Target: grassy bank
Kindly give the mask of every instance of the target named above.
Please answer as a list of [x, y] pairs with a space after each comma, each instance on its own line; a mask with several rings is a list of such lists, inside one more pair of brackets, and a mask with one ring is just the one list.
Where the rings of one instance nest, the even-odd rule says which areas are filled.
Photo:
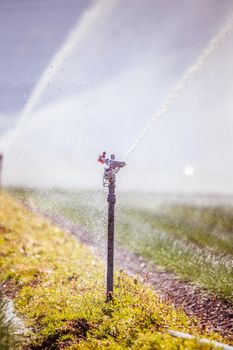
[[162, 302], [150, 288], [141, 284], [136, 280], [128, 277], [123, 273], [118, 273], [116, 277], [116, 287], [113, 301], [106, 303], [104, 292], [104, 269], [100, 260], [94, 256], [92, 252], [69, 235], [50, 225], [44, 220], [36, 217], [7, 195], [1, 195], [0, 210], [0, 261], [1, 281], [5, 293], [13, 299], [17, 313], [23, 321], [29, 332], [25, 340], [24, 349], [38, 350], [43, 349], [142, 349], [212, 349], [210, 345], [204, 344], [200, 345], [194, 340], [183, 340], [174, 338], [166, 333], [166, 329], [170, 328], [198, 335], [215, 338], [221, 340], [219, 336], [208, 333], [203, 334], [196, 320], [189, 319], [183, 312], [175, 309], [171, 304]]
[[[151, 198], [146, 209], [146, 202], [142, 196], [137, 199], [139, 203], [144, 200], [144, 205], [137, 205], [135, 196], [127, 198], [121, 195], [117, 207], [117, 214], [116, 237], [119, 243], [142, 255], [146, 259], [155, 262], [159, 266], [175, 273], [183, 279], [204, 287], [233, 303], [233, 266], [232, 262], [233, 248], [233, 207], [221, 205], [201, 206], [187, 204], [165, 203], [157, 204], [157, 197]], [[23, 191], [19, 189], [15, 193], [18, 197], [32, 201], [37, 207], [63, 215], [73, 222], [81, 223], [93, 232], [93, 239], [100, 239], [104, 237], [106, 224], [105, 220], [107, 213], [105, 202], [105, 195], [101, 193], [84, 192], [76, 193], [65, 191], [48, 191], [44, 193], [39, 191]], [[157, 208], [152, 209], [155, 203]]]

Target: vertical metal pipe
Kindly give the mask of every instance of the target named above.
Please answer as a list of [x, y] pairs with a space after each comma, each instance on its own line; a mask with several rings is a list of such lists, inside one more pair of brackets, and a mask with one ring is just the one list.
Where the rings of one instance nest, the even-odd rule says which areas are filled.
[[114, 219], [116, 198], [115, 191], [115, 174], [112, 174], [109, 185], [108, 204], [108, 245], [107, 250], [108, 248], [107, 257], [107, 300], [111, 299], [112, 298], [113, 288], [113, 284], [114, 262]]
[[106, 301], [111, 300], [113, 296], [114, 282], [114, 233], [115, 205], [116, 201], [115, 188], [116, 174], [120, 169], [126, 165], [125, 162], [115, 160], [115, 156], [116, 155], [112, 154], [110, 159], [106, 158], [106, 152], [103, 152], [103, 154], [99, 156], [98, 161], [103, 164], [107, 164], [108, 168], [105, 168], [104, 173], [103, 182], [103, 186], [109, 188], [108, 197], [107, 202], [108, 200], [108, 227], [107, 250], [107, 278], [106, 294], [107, 296]]

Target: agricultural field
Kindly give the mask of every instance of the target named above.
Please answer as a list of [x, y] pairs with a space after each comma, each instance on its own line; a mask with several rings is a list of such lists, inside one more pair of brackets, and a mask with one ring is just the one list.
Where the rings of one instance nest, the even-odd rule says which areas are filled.
[[[68, 233], [62, 232], [58, 227], [50, 225], [48, 221], [33, 214], [19, 202], [8, 195], [2, 195], [0, 207], [1, 233], [1, 288], [3, 293], [13, 300], [16, 314], [21, 320], [26, 332], [18, 341], [17, 347], [6, 344], [5, 349], [28, 349], [35, 350], [46, 349], [50, 350], [67, 349], [71, 350], [82, 349], [182, 349], [205, 350], [218, 349], [212, 344], [200, 343], [196, 338], [203, 337], [223, 342], [227, 341], [219, 335], [201, 327], [197, 319], [187, 317], [182, 310], [175, 309], [170, 302], [162, 301], [150, 287], [131, 277], [122, 272], [116, 272], [116, 286], [113, 300], [106, 302], [104, 290], [104, 267], [101, 259], [93, 254], [92, 250], [78, 241]], [[180, 339], [169, 334], [170, 329], [177, 331], [186, 332], [193, 335], [196, 339]]]
[[[119, 194], [118, 198], [116, 216], [116, 239], [119, 245], [125, 246], [147, 260], [166, 270], [174, 273], [182, 279], [191, 282], [196, 285], [201, 286], [232, 303], [233, 299], [233, 238], [233, 209], [231, 197], [221, 198], [174, 198], [169, 200], [167, 196], [124, 194]], [[14, 189], [13, 193], [23, 200], [45, 212], [49, 212], [63, 216], [73, 222], [84, 225], [91, 234], [93, 241], [98, 242], [102, 249], [100, 253], [104, 254], [104, 243], [105, 239], [107, 210], [106, 203], [106, 192], [73, 192], [57, 190], [45, 191]]]
[[0, 38], [2, 53], [0, 59], [0, 267], [0, 350], [82, 350], [233, 350], [233, 165], [232, 161], [233, 137], [232, 99], [233, 83], [233, 1], [188, 0], [163, 1], [68, 0], [21, 1], [0, 1]]

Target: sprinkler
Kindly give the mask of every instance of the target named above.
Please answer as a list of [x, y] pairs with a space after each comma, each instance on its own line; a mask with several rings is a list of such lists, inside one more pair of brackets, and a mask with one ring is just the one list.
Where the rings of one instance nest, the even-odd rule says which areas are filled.
[[106, 287], [107, 301], [112, 300], [113, 288], [113, 283], [114, 261], [114, 228], [115, 208], [116, 198], [115, 191], [115, 187], [116, 175], [122, 167], [123, 167], [127, 164], [124, 162], [115, 160], [115, 155], [111, 155], [110, 159], [106, 157], [106, 152], [104, 152], [99, 156], [98, 161], [103, 164], [108, 166], [104, 169], [103, 182], [103, 186], [109, 188], [109, 191], [107, 199], [108, 203], [108, 230], [107, 261], [107, 289]]

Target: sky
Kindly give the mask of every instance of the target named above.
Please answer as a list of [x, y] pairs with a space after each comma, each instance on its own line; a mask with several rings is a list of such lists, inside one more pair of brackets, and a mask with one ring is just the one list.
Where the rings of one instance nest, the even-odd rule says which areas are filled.
[[[155, 0], [102, 0], [98, 1], [50, 0], [36, 1], [22, 0], [0, 1], [0, 147], [4, 153], [3, 176], [4, 185], [13, 185], [79, 188], [98, 188], [102, 186], [103, 167], [95, 161], [101, 152], [115, 153], [117, 158], [122, 159], [143, 128], [158, 110], [176, 84], [233, 14], [233, 2], [229, 0]], [[199, 70], [195, 73], [169, 110], [158, 123], [154, 124], [127, 161], [127, 166], [118, 174], [118, 189], [160, 192], [233, 193], [233, 164], [232, 160], [233, 140], [233, 118], [232, 114], [233, 68], [233, 29]]]

